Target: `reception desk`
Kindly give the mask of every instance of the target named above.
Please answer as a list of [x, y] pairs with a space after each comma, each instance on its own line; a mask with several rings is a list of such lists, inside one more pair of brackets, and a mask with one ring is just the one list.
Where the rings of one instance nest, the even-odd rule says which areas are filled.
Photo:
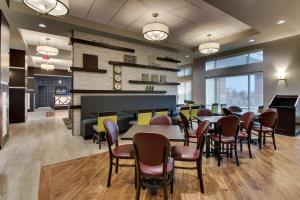
[[54, 109], [67, 109], [68, 107], [71, 103], [71, 95], [54, 95]]

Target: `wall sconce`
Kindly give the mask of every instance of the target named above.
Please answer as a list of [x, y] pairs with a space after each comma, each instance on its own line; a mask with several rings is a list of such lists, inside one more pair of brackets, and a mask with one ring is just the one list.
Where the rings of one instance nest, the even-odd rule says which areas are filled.
[[278, 78], [278, 80], [286, 80], [285, 75], [285, 71], [283, 70], [279, 70], [277, 74]]

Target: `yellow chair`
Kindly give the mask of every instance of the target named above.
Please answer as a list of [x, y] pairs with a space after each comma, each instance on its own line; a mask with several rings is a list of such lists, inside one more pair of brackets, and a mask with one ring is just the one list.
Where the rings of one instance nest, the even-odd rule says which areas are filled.
[[200, 106], [198, 105], [192, 105], [190, 108], [190, 120], [191, 128], [193, 128], [193, 124], [192, 123], [193, 121], [197, 122], [198, 121], [194, 119], [197, 115], [197, 113], [200, 108]]
[[211, 107], [211, 112], [212, 110], [213, 114], [218, 114], [218, 110], [219, 104], [217, 103], [213, 103]]
[[259, 106], [258, 109], [258, 113], [263, 113], [264, 111], [264, 106]]
[[221, 112], [222, 115], [224, 115], [223, 110], [223, 108], [227, 108], [227, 105], [225, 104], [220, 104]]
[[163, 109], [156, 109], [155, 112], [155, 116], [168, 115], [168, 110], [170, 109], [166, 108], [161, 108]]
[[103, 123], [105, 119], [110, 119], [116, 123], [117, 123], [117, 113], [115, 112], [101, 112], [103, 113], [98, 113], [98, 123], [95, 125], [93, 125], [93, 131], [94, 129], [93, 138], [93, 144], [97, 138], [97, 140], [99, 145], [99, 149], [101, 149], [101, 139], [102, 139], [101, 135], [104, 134], [105, 134], [105, 128]]
[[149, 125], [152, 118], [152, 110], [142, 110], [138, 112], [137, 119], [137, 124], [140, 125]]
[[[190, 107], [188, 106], [183, 106], [185, 107], [181, 107], [179, 112], [183, 114], [186, 118], [187, 119], [190, 121], [191, 117], [190, 112], [191, 114], [190, 109]], [[182, 128], [182, 123], [181, 126]]]

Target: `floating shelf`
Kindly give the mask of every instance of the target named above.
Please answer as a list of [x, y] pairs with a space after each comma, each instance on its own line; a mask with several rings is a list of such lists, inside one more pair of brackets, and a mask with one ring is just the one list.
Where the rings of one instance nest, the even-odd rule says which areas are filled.
[[71, 44], [76, 43], [77, 43], [93, 46], [104, 48], [110, 49], [113, 50], [126, 52], [133, 53], [136, 51], [133, 49], [128, 48], [124, 47], [116, 46], [108, 44], [92, 41], [85, 40], [81, 39], [74, 38], [70, 38], [70, 40]]
[[134, 84], [141, 84], [156, 85], [172, 85], [176, 86], [181, 84], [180, 83], [174, 82], [161, 82], [145, 81], [133, 80], [129, 80], [129, 83]]
[[88, 72], [104, 73], [107, 73], [107, 70], [103, 69], [88, 69], [80, 67], [71, 67], [70, 69], [73, 71]]
[[132, 67], [139, 68], [150, 69], [157, 70], [168, 71], [177, 72], [181, 70], [178, 69], [171, 68], [161, 67], [146, 65], [139, 64], [127, 63], [115, 61], [109, 61], [109, 64], [115, 66], [121, 66]]
[[69, 91], [71, 92], [69, 93], [105, 93], [103, 94], [111, 93], [128, 94], [145, 94], [143, 93], [148, 94], [163, 94], [167, 92], [165, 91], [147, 91], [131, 90], [88, 90], [80, 89], [76, 90], [78, 89], [74, 89]]
[[169, 58], [157, 57], [157, 60], [162, 61], [174, 63], [181, 63], [181, 61]]

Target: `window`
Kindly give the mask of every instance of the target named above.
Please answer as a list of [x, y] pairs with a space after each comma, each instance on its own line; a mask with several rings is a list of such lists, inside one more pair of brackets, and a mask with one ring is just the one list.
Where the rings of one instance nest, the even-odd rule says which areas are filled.
[[263, 105], [263, 77], [262, 73], [257, 73], [253, 74], [243, 75], [220, 77], [212, 78], [206, 78], [206, 104], [210, 105], [213, 103], [225, 104], [228, 106], [235, 105], [244, 108], [252, 109], [256, 110], [258, 106]]
[[183, 68], [177, 73], [178, 77], [178, 82], [180, 82], [180, 84], [178, 87], [178, 93], [177, 103], [179, 104], [183, 104], [184, 102], [184, 100], [192, 100], [192, 68], [190, 67], [185, 67], [187, 68]]
[[192, 100], [192, 81], [184, 81], [186, 82], [181, 82], [179, 86], [178, 87], [178, 96], [177, 103], [179, 104], [183, 104], [184, 102], [184, 100]]
[[251, 52], [241, 54], [218, 59], [214, 60], [206, 61], [205, 68], [206, 66], [206, 71], [216, 69], [231, 67], [236, 66], [263, 62], [263, 51], [261, 50], [257, 51]]

